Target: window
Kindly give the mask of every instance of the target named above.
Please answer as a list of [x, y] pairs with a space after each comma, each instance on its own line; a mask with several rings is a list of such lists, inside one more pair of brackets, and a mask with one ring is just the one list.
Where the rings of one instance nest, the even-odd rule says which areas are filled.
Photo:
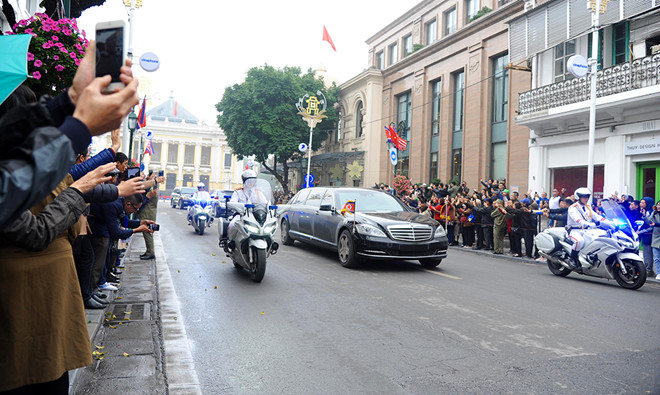
[[[410, 132], [411, 110], [411, 93], [409, 92], [398, 96], [397, 123], [397, 131], [399, 136], [410, 142]], [[407, 148], [406, 151], [410, 151]]]
[[311, 192], [310, 192], [309, 196], [306, 201], [305, 205], [309, 207], [316, 208], [320, 207], [322, 197], [325, 192], [325, 189], [321, 188], [313, 188], [315, 189], [310, 189]]
[[184, 164], [187, 165], [192, 165], [194, 164], [194, 160], [195, 146], [193, 145], [186, 145], [185, 147], [184, 160]]
[[173, 164], [173, 165], [177, 164], [178, 160], [178, 144], [170, 144], [172, 143], [168, 144], [168, 164]]
[[330, 205], [334, 207], [334, 202], [333, 193], [331, 190], [327, 190], [321, 201], [321, 205]]
[[626, 62], [629, 60], [629, 22], [622, 22], [614, 25], [612, 29], [613, 35], [612, 39], [613, 43], [613, 65], [614, 65]]
[[398, 47], [397, 43], [395, 43], [389, 46], [389, 66], [395, 64], [398, 59], [398, 53], [397, 55]]
[[457, 181], [461, 181], [462, 153], [462, 137], [463, 119], [464, 91], [465, 85], [464, 76], [464, 72], [462, 71], [453, 74], [454, 94], [453, 106], [454, 106], [453, 115], [452, 150], [452, 177]]
[[409, 157], [404, 157], [400, 159], [399, 160], [397, 166], [397, 175], [403, 175], [407, 177], [408, 177], [409, 173]]
[[566, 63], [569, 57], [575, 54], [575, 40], [570, 40], [556, 46], [554, 50], [555, 59], [554, 64], [554, 81], [558, 82], [572, 79], [573, 77], [568, 71], [566, 67]]
[[341, 134], [342, 118], [342, 112], [340, 111], [339, 110], [338, 114], [337, 133], [336, 131], [335, 138], [335, 143], [339, 142], [341, 138]]
[[507, 121], [508, 117], [508, 71], [505, 67], [508, 62], [508, 54], [495, 58], [493, 61], [493, 68], [494, 72], [493, 79], [493, 123]]
[[509, 61], [508, 54], [493, 59], [493, 88], [491, 138], [491, 155], [490, 178], [495, 179], [506, 178], [507, 162], [507, 131], [508, 109], [508, 70], [504, 67]]
[[296, 204], [301, 205], [299, 204], [304, 204], [311, 189], [304, 189], [298, 193], [292, 200], [290, 204]]
[[444, 17], [445, 27], [444, 32], [445, 36], [454, 33], [456, 30], [456, 8], [454, 7], [444, 13]]
[[381, 70], [384, 69], [384, 55], [383, 51], [381, 51], [376, 54], [376, 65], [377, 69]]
[[453, 74], [454, 86], [453, 104], [454, 108], [453, 127], [453, 132], [461, 132], [463, 125], [463, 117], [464, 77], [464, 73], [465, 72], [461, 71]]
[[433, 21], [429, 22], [425, 25], [426, 41], [426, 45], [429, 45], [435, 42], [437, 38], [437, 21], [434, 19]]
[[232, 154], [230, 153], [225, 153], [224, 156], [224, 168], [226, 169], [230, 169], [232, 166]]
[[154, 142], [152, 141], [153, 154], [151, 158], [152, 163], [153, 162], [161, 162], [162, 143], [160, 142]]
[[403, 38], [403, 48], [404, 52], [403, 56], [405, 57], [412, 53], [413, 52], [412, 35], [409, 35]]
[[361, 101], [357, 103], [356, 112], [356, 137], [359, 138], [362, 136], [363, 130], [363, 117], [362, 113], [363, 105]]
[[432, 135], [435, 136], [439, 135], [440, 123], [439, 125], [440, 115], [441, 93], [442, 88], [442, 84], [441, 79], [437, 81], [432, 83], [431, 114], [431, 119]]
[[438, 172], [438, 154], [439, 153], [435, 152], [431, 154], [430, 172], [429, 179], [429, 184], [433, 179], [437, 178]]
[[211, 147], [202, 146], [201, 151], [201, 160], [200, 165], [203, 166], [210, 166], [211, 158]]
[[465, 22], [467, 24], [473, 16], [477, 14], [479, 10], [479, 0], [465, 0], [466, 17]]

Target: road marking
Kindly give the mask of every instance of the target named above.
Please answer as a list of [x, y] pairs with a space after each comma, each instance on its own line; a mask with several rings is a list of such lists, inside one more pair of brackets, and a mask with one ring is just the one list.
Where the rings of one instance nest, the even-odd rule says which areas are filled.
[[420, 269], [420, 270], [433, 274], [445, 277], [456, 280], [461, 280], [462, 278], [446, 274], [440, 272], [427, 269]]

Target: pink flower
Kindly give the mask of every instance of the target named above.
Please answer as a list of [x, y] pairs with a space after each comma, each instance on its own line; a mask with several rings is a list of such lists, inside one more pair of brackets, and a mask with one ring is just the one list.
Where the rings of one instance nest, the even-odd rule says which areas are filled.
[[58, 59], [59, 61], [59, 56], [57, 55], [55, 55], [54, 54], [53, 59], [57, 61]]
[[78, 44], [75, 44], [75, 49], [76, 47], [79, 51], [83, 51], [83, 49], [82, 45]]
[[59, 41], [59, 37], [55, 35], [54, 35], [51, 37], [52, 41]]
[[77, 58], [76, 53], [72, 52], [70, 52], [69, 55], [72, 59], [76, 59]]
[[72, 34], [71, 30], [67, 27], [66, 27], [62, 29], [62, 31], [65, 35], [70, 36]]
[[42, 47], [42, 48], [46, 49], [50, 49], [52, 46], [53, 45], [49, 42], [47, 42], [43, 44]]
[[65, 67], [59, 64], [55, 66], [55, 69], [59, 72], [63, 71]]
[[33, 54], [29, 52], [27, 54], [27, 60], [30, 61], [34, 60], [34, 54]]
[[51, 30], [50, 26], [44, 24], [42, 27], [42, 29], [44, 32], [48, 32], [51, 31]]
[[25, 28], [25, 33], [29, 34], [33, 34], [33, 29], [31, 28], [27, 28], [26, 30]]
[[79, 59], [75, 59], [75, 63], [77, 67], [78, 66], [80, 65], [80, 60]]
[[41, 73], [39, 71], [35, 71], [33, 74], [34, 79], [38, 80], [41, 79]]
[[64, 47], [64, 44], [60, 42], [58, 42], [54, 44], [56, 46], [60, 48]]
[[34, 66], [38, 68], [42, 66], [43, 64], [41, 60], [38, 59], [34, 61]]
[[68, 53], [67, 49], [63, 47], [60, 47], [60, 51], [66, 54]]

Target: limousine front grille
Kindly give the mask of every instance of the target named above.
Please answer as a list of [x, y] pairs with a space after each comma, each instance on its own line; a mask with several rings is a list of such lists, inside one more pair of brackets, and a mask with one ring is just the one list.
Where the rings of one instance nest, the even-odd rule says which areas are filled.
[[393, 239], [403, 241], [422, 241], [431, 239], [433, 234], [433, 228], [427, 225], [411, 224], [404, 225], [391, 225], [387, 227], [388, 231]]

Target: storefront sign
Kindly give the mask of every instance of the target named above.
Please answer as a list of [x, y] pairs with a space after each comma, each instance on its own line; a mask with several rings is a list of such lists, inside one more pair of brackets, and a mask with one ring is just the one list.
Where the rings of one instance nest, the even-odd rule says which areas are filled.
[[629, 142], [625, 142], [625, 155], [635, 155], [653, 153], [660, 153], [660, 139], [652, 139], [648, 140]]

